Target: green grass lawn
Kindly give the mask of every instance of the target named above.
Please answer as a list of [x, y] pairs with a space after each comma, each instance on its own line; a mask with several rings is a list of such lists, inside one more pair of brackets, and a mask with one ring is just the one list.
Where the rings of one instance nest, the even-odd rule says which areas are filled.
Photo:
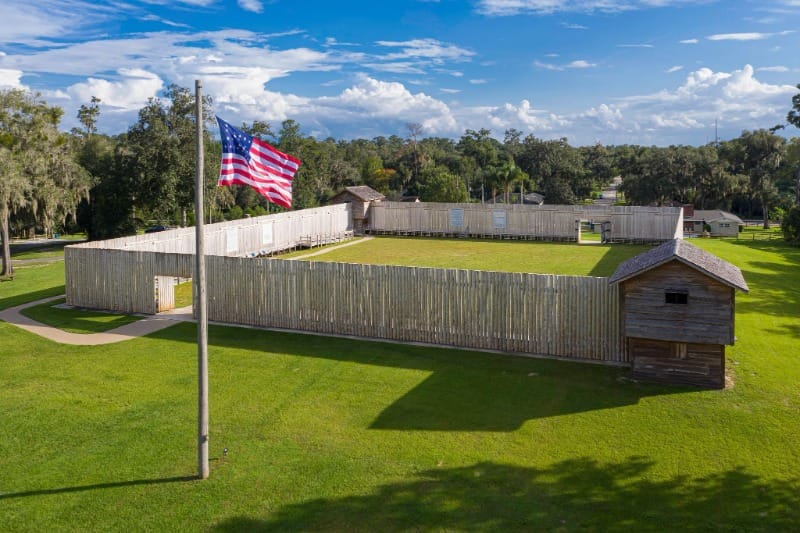
[[193, 289], [192, 280], [177, 284], [174, 288], [174, 302], [175, 308], [183, 308], [192, 305], [193, 301], [193, 295], [192, 291]]
[[554, 273], [570, 275], [610, 276], [619, 263], [643, 251], [642, 246], [626, 245], [595, 245], [579, 246], [574, 243], [547, 243], [536, 241], [452, 239], [397, 237], [379, 237], [349, 246], [330, 250], [325, 253], [301, 260], [360, 263], [369, 264], [408, 265], [441, 268], [455, 268], [515, 272]]
[[33, 264], [23, 266], [15, 265], [15, 276], [14, 280], [0, 281], [0, 309], [4, 309], [25, 303], [53, 296], [64, 294], [65, 289], [64, 264], [62, 260], [61, 262]]
[[[624, 368], [226, 327], [210, 327], [211, 478], [196, 481], [196, 333], [192, 324], [181, 324], [140, 339], [95, 348], [58, 345], [0, 322], [0, 523], [5, 531], [73, 530], [360, 531], [454, 530], [637, 531], [694, 530], [793, 531], [800, 525], [800, 359], [800, 251], [777, 242], [698, 239], [693, 242], [741, 266], [752, 293], [737, 296], [737, 343], [726, 352], [736, 387], [721, 392], [631, 383]], [[528, 243], [488, 242], [488, 252], [467, 260], [488, 270], [502, 263], [503, 245]], [[577, 247], [573, 243], [548, 260], [571, 264], [587, 250], [628, 254], [598, 246]], [[52, 290], [46, 278], [40, 287], [20, 271], [19, 279], [33, 292]], [[437, 260], [421, 243], [413, 247], [424, 261]], [[611, 260], [602, 254], [588, 270]], [[524, 262], [510, 254], [509, 265]]]
[[82, 309], [63, 309], [56, 306], [65, 303], [65, 299], [61, 298], [53, 301], [47, 302], [21, 310], [22, 314], [36, 321], [73, 333], [85, 334], [103, 332], [140, 320], [140, 316], [114, 314]]
[[[61, 243], [40, 246], [30, 249], [22, 249], [20, 245], [12, 242], [12, 265], [15, 271], [15, 278], [11, 280], [0, 279], [0, 310], [36, 300], [59, 295], [65, 293], [64, 276], [64, 263], [58, 259], [63, 258], [63, 246], [72, 242], [66, 241]], [[25, 261], [19, 263], [20, 258]]]

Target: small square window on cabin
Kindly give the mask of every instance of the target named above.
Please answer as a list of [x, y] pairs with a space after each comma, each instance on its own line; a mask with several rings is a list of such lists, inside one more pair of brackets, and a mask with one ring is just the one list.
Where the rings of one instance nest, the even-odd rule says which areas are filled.
[[665, 303], [670, 304], [688, 304], [688, 291], [674, 291], [666, 290], [665, 293]]

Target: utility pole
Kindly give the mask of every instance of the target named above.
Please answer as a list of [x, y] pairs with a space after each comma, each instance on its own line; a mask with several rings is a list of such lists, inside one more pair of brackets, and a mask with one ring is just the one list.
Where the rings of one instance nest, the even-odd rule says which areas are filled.
[[195, 218], [196, 246], [195, 255], [196, 259], [194, 285], [194, 308], [196, 312], [197, 325], [198, 361], [198, 478], [207, 479], [209, 475], [209, 426], [208, 403], [207, 312], [206, 281], [205, 272], [203, 194], [204, 190], [204, 177], [203, 124], [202, 99], [201, 93], [202, 85], [201, 80], [196, 80], [195, 84], [196, 100], [196, 144], [197, 150], [196, 171]]

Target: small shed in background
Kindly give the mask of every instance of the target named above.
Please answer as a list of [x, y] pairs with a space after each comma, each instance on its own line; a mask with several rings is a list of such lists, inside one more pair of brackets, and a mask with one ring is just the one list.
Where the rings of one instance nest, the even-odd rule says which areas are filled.
[[735, 290], [749, 291], [739, 268], [681, 239], [674, 239], [620, 264], [608, 283], [620, 284], [622, 328], [632, 364], [633, 376], [640, 379], [713, 388], [723, 388], [725, 384], [725, 345], [734, 345]]
[[350, 186], [330, 198], [329, 204], [352, 203], [353, 229], [355, 235], [363, 235], [368, 225], [368, 210], [372, 202], [379, 202], [386, 198], [384, 195], [368, 186]]
[[697, 210], [690, 206], [684, 205], [684, 233], [702, 235], [707, 224], [710, 236], [715, 237], [734, 237], [738, 236], [740, 226], [745, 223], [737, 216], [725, 211], [719, 210]]

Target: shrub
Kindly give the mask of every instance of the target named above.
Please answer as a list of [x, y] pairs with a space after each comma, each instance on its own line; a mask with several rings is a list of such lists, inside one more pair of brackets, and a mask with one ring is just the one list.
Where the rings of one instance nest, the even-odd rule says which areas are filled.
[[800, 245], [800, 206], [794, 206], [787, 212], [786, 212], [781, 224], [783, 235], [786, 242], [795, 245]]
[[240, 219], [244, 217], [244, 213], [241, 207], [235, 204], [231, 209], [230, 207], [225, 219], [232, 220]]

